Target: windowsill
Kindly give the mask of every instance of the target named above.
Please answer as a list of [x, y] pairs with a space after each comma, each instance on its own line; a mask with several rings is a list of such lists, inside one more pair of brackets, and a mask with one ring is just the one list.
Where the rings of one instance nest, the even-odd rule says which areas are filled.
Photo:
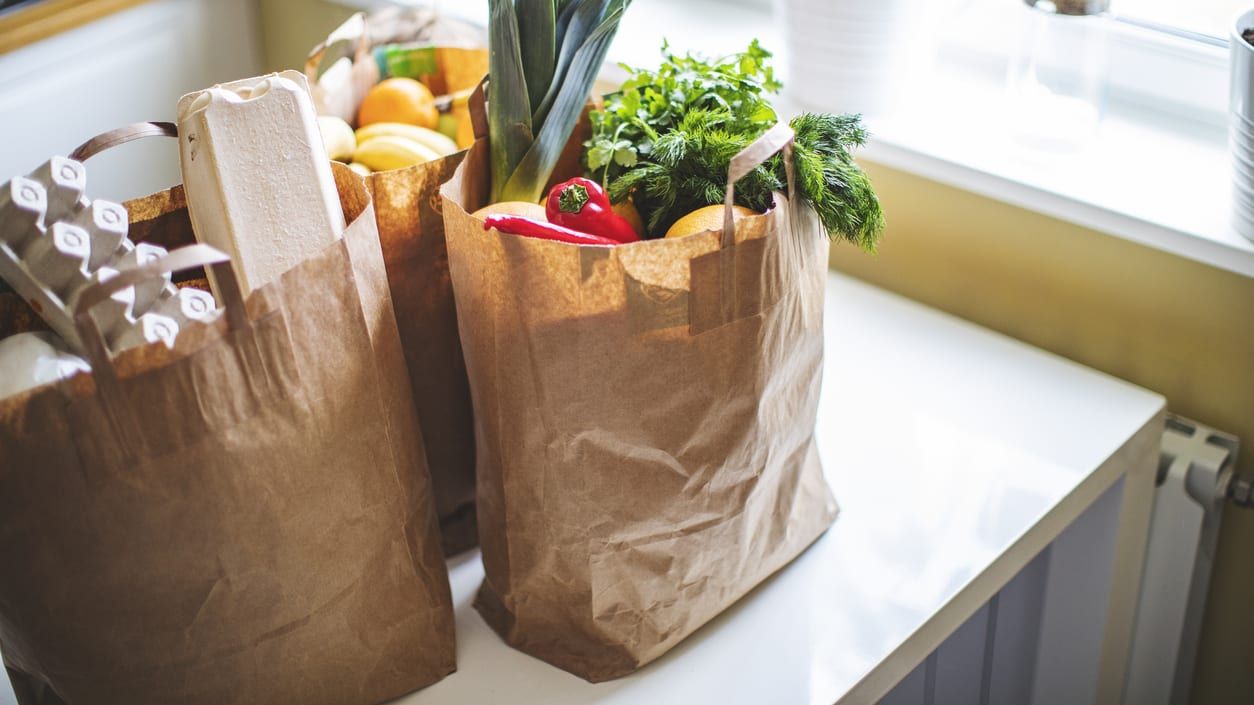
[[[933, 76], [926, 91], [916, 95], [913, 104], [882, 118], [868, 118], [874, 138], [862, 155], [865, 159], [1242, 275], [1254, 278], [1254, 244], [1240, 235], [1230, 222], [1232, 201], [1228, 151], [1224, 129], [1179, 118], [1147, 116], [1113, 109], [1103, 118], [1099, 134], [1083, 152], [1053, 155], [1018, 146], [1008, 129], [1009, 120], [1001, 118], [1004, 96], [1002, 84], [951, 72]], [[962, 113], [925, 107], [962, 104]]]
[[[1113, 108], [1104, 118], [1099, 135], [1085, 151], [1058, 156], [1017, 148], [1001, 115], [1005, 97], [1000, 73], [966, 71], [946, 66], [904, 91], [910, 98], [890, 115], [866, 118], [873, 137], [861, 158], [1245, 276], [1254, 278], [1254, 244], [1237, 233], [1230, 222], [1232, 200], [1225, 130], [1203, 121], [1167, 115], [1147, 117], [1144, 110]], [[741, 50], [755, 36], [776, 53], [786, 82], [787, 51], [780, 27], [767, 7], [710, 0], [636, 0], [625, 18], [610, 55], [612, 61], [640, 65], [656, 64], [663, 37], [676, 46], [713, 55]], [[486, 19], [486, 8], [477, 6], [443, 8], [482, 24]], [[792, 114], [806, 97], [789, 95], [786, 87], [780, 112]], [[373, 5], [367, 0], [338, 0], [355, 8]], [[962, 111], [937, 109], [961, 104]]]

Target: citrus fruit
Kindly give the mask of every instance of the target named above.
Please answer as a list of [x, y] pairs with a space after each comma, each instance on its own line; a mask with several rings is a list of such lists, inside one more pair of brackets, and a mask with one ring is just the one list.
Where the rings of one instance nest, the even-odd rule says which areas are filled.
[[[724, 220], [724, 205], [718, 204], [700, 208], [689, 213], [677, 220], [666, 232], [665, 238], [679, 238], [695, 233], [713, 230], [718, 231], [722, 229]], [[737, 221], [744, 217], [758, 215], [755, 211], [739, 206], [733, 206], [733, 221]]]
[[612, 211], [628, 222], [636, 233], [641, 239], [645, 238], [645, 228], [642, 218], [632, 200], [629, 198], [612, 205]]
[[360, 105], [357, 117], [358, 127], [380, 122], [393, 122], [411, 124], [433, 129], [438, 125], [439, 115], [433, 94], [425, 85], [411, 78], [398, 77], [384, 80], [369, 90]]

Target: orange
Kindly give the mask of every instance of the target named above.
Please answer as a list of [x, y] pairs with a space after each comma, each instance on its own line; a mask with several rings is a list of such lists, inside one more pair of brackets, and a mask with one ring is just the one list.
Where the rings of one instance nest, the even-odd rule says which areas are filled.
[[411, 124], [433, 129], [437, 127], [439, 116], [434, 97], [430, 90], [417, 80], [402, 77], [386, 79], [369, 90], [360, 105], [357, 116], [358, 127], [380, 122], [395, 122]]
[[641, 216], [632, 199], [628, 198], [618, 203], [612, 205], [612, 211], [627, 221], [632, 227], [640, 238], [644, 239], [646, 234], [644, 224]]
[[[682, 237], [695, 233], [713, 230], [722, 231], [724, 220], [724, 205], [718, 204], [700, 208], [689, 213], [677, 220], [668, 230], [665, 235], [666, 239]], [[739, 206], [733, 206], [733, 222], [749, 216], [758, 215], [755, 211]]]

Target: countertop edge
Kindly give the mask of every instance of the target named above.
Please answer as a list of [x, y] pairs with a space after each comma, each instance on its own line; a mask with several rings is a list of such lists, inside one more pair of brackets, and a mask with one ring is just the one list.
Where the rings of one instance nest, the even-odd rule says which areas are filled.
[[1166, 400], [1160, 397], [1156, 409], [1112, 454], [978, 575], [952, 597], [941, 610], [934, 614], [887, 657], [873, 667], [833, 705], [878, 702], [996, 594], [1035, 557], [1048, 546], [1086, 510], [1121, 479], [1134, 472], [1152, 473], [1156, 466], [1141, 455], [1156, 456], [1166, 411]]

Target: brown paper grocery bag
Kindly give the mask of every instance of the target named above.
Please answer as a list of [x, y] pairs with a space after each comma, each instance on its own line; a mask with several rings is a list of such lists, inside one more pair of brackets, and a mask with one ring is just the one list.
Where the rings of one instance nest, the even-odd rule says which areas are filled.
[[[348, 226], [343, 238], [242, 301], [229, 266], [214, 264], [227, 312], [213, 325], [182, 330], [172, 351], [156, 344], [127, 351], [111, 360], [85, 315], [79, 332], [91, 341], [93, 371], [0, 402], [0, 649], [21, 705], [237, 705], [373, 705], [435, 682], [455, 669], [453, 614], [431, 492], [369, 197], [357, 176], [338, 164], [334, 170]], [[177, 190], [134, 204], [135, 230], [187, 227]], [[217, 261], [200, 246], [174, 252], [144, 268], [166, 270]]]
[[[469, 392], [462, 356], [448, 268], [438, 190], [462, 160], [462, 153], [412, 167], [370, 174], [365, 180], [373, 199], [389, 286], [424, 439], [446, 554], [458, 553], [475, 545], [474, 486], [474, 441]], [[473, 88], [487, 71], [487, 48], [441, 46], [432, 48], [436, 72], [424, 79], [438, 91], [455, 92]], [[373, 14], [363, 25], [357, 61], [370, 61], [369, 48], [376, 43], [414, 40], [413, 34], [428, 26], [430, 10], [402, 10], [392, 8]], [[329, 40], [313, 50], [305, 67], [313, 86]], [[360, 97], [322, 95], [323, 102], [350, 102], [355, 107]], [[468, 110], [458, 107], [466, 134], [471, 135]]]
[[[814, 212], [777, 194], [771, 211], [731, 223], [731, 190], [725, 231], [611, 247], [585, 247], [488, 231], [469, 213], [484, 205], [490, 186], [487, 139], [479, 139], [442, 192], [450, 266], [475, 415], [479, 530], [486, 576], [475, 606], [510, 645], [594, 682], [622, 676], [657, 658], [798, 555], [831, 525], [838, 508], [823, 478], [814, 436], [823, 355], [822, 310], [828, 241]], [[791, 140], [791, 130], [780, 125], [732, 162], [731, 183]]]

